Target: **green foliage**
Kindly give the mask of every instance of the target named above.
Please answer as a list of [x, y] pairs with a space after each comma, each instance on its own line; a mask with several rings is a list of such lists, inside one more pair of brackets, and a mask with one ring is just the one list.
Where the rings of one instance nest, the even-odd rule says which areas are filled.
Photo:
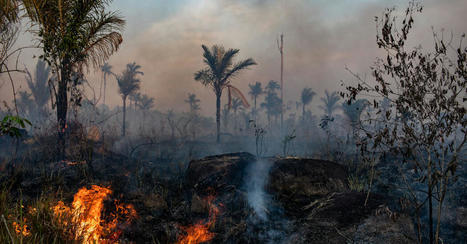
[[22, 136], [21, 133], [20, 129], [24, 129], [27, 125], [31, 125], [31, 122], [27, 119], [16, 116], [15, 116], [8, 115], [4, 117], [0, 123], [0, 136], [5, 135], [9, 135], [7, 136], [18, 138]]

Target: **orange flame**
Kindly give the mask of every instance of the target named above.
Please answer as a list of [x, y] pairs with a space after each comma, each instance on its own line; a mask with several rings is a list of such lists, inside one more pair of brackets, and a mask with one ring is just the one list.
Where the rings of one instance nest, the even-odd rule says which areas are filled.
[[180, 244], [197, 244], [209, 241], [214, 238], [215, 234], [209, 231], [210, 228], [215, 225], [217, 217], [220, 212], [218, 207], [213, 204], [214, 197], [209, 195], [206, 199], [209, 207], [209, 218], [205, 221], [200, 221], [193, 225], [186, 227], [181, 228], [187, 233], [179, 239], [177, 243]]
[[[116, 213], [111, 214], [111, 220], [107, 221], [101, 218], [102, 212], [104, 205], [104, 200], [113, 192], [109, 188], [93, 185], [90, 189], [82, 188], [74, 195], [74, 199], [71, 208], [67, 206], [60, 200], [53, 209], [55, 216], [57, 216], [63, 225], [67, 226], [72, 224], [75, 229], [74, 234], [74, 240], [83, 240], [83, 243], [89, 243], [117, 241], [120, 234], [121, 234], [121, 230], [117, 230], [119, 220], [123, 214], [127, 219], [129, 221], [136, 217], [136, 212], [131, 204], [119, 204], [116, 201]], [[67, 223], [66, 216], [71, 216], [71, 223]], [[105, 238], [105, 233], [109, 233], [110, 238]]]
[[[17, 235], [21, 235], [26, 236], [30, 235], [30, 231], [28, 226], [27, 224], [21, 225], [20, 223], [14, 222], [12, 224]], [[26, 222], [26, 219], [24, 219], [24, 222]]]

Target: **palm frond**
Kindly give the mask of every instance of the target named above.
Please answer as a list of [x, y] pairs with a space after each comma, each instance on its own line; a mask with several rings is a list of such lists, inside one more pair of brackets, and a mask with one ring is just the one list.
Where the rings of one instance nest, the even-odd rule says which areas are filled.
[[210, 49], [204, 45], [202, 45], [202, 47], [204, 51], [203, 55], [204, 59], [204, 63], [208, 65], [210, 67], [212, 74], [216, 77], [220, 77], [220, 76], [217, 63], [218, 63], [218, 59], [217, 61], [215, 54], [218, 53], [218, 48], [214, 46], [212, 48], [212, 53]]
[[111, 32], [99, 38], [93, 42], [84, 50], [83, 54], [86, 54], [86, 59], [81, 64], [86, 65], [91, 62], [95, 68], [97, 68], [106, 62], [109, 57], [115, 52], [117, 51], [119, 47], [123, 40], [121, 34], [117, 32]]
[[251, 58], [248, 58], [248, 59], [241, 61], [234, 65], [234, 67], [230, 70], [227, 73], [224, 79], [225, 80], [227, 80], [232, 77], [236, 75], [237, 72], [241, 70], [248, 69], [250, 66], [258, 64]]
[[221, 59], [222, 60], [216, 60], [220, 63], [219, 64], [218, 68], [220, 73], [225, 73], [232, 64], [232, 60], [235, 55], [238, 54], [239, 50], [240, 49], [229, 49], [228, 51], [224, 53]]
[[194, 78], [195, 80], [201, 82], [204, 86], [213, 85], [214, 80], [210, 69], [204, 69], [198, 71], [194, 74]]

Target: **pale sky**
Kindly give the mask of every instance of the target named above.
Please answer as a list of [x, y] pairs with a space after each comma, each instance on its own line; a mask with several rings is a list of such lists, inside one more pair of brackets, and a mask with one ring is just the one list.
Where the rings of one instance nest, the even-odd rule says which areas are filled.
[[[109, 61], [115, 73], [120, 73], [126, 64], [134, 61], [142, 66], [143, 75], [141, 92], [155, 98], [156, 109], [163, 111], [172, 108], [179, 112], [189, 110], [184, 101], [188, 93], [196, 93], [201, 100], [202, 113], [209, 116], [214, 116], [215, 98], [211, 90], [194, 81], [193, 74], [203, 67], [201, 45], [221, 44], [228, 48], [240, 48], [239, 58], [254, 58], [258, 64], [235, 78], [233, 85], [237, 87], [247, 96], [248, 84], [259, 81], [265, 84], [270, 80], [280, 80], [280, 56], [277, 48], [276, 39], [280, 33], [284, 33], [285, 56], [284, 77], [285, 100], [299, 100], [301, 90], [305, 87], [310, 87], [318, 94], [312, 101], [313, 112], [321, 113], [317, 108], [326, 88], [331, 91], [341, 89], [340, 80], [351, 80], [349, 73], [345, 70], [346, 66], [358, 73], [369, 73], [369, 67], [380, 53], [375, 43], [376, 29], [373, 16], [380, 16], [385, 8], [396, 6], [402, 11], [407, 5], [407, 1], [397, 0], [137, 0], [115, 0], [111, 5], [111, 9], [116, 10], [128, 21], [123, 34], [124, 41], [119, 51], [112, 56]], [[415, 25], [411, 41], [414, 45], [422, 43], [424, 48], [431, 49], [431, 25], [437, 30], [444, 28], [446, 32], [452, 31], [456, 38], [467, 31], [467, 0], [427, 0], [422, 2], [425, 11], [415, 17]], [[121, 105], [121, 100], [115, 80], [108, 80], [107, 101], [112, 105]], [[19, 61], [33, 71], [34, 63], [31, 52], [24, 52]], [[5, 82], [0, 91], [1, 100], [10, 100], [11, 87]], [[90, 73], [87, 77], [97, 89], [100, 81], [100, 74]], [[29, 43], [31, 39], [29, 35], [20, 36], [20, 44]], [[21, 89], [25, 89], [20, 77], [15, 77]]]

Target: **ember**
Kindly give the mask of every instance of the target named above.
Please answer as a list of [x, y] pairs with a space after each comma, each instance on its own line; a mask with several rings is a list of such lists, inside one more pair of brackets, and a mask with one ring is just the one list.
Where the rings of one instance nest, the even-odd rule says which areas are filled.
[[[28, 225], [26, 224], [21, 225], [20, 223], [14, 222], [13, 221], [13, 226], [15, 231], [17, 235], [21, 235], [26, 236], [30, 235], [30, 231]], [[24, 222], [26, 222], [26, 219], [24, 219]]]
[[214, 237], [216, 235], [208, 230], [215, 224], [217, 217], [219, 213], [219, 208], [213, 203], [214, 197], [210, 196], [206, 198], [209, 208], [209, 215], [208, 219], [204, 221], [200, 221], [194, 225], [186, 227], [181, 227], [187, 234], [181, 237], [180, 237], [177, 243], [180, 244], [196, 244], [206, 242], [212, 240]]
[[[109, 188], [93, 185], [90, 189], [82, 188], [74, 195], [74, 199], [71, 208], [67, 206], [61, 201], [53, 208], [54, 213], [64, 226], [73, 225], [74, 229], [74, 239], [83, 241], [83, 243], [92, 243], [106, 241], [117, 241], [119, 236], [123, 232], [117, 228], [120, 220], [124, 218], [126, 223], [131, 222], [136, 216], [136, 212], [131, 204], [120, 204], [115, 200], [116, 212], [111, 214], [110, 220], [106, 220], [101, 217], [104, 205], [104, 200], [113, 192]], [[68, 222], [66, 216], [71, 216], [70, 221], [71, 223]]]

